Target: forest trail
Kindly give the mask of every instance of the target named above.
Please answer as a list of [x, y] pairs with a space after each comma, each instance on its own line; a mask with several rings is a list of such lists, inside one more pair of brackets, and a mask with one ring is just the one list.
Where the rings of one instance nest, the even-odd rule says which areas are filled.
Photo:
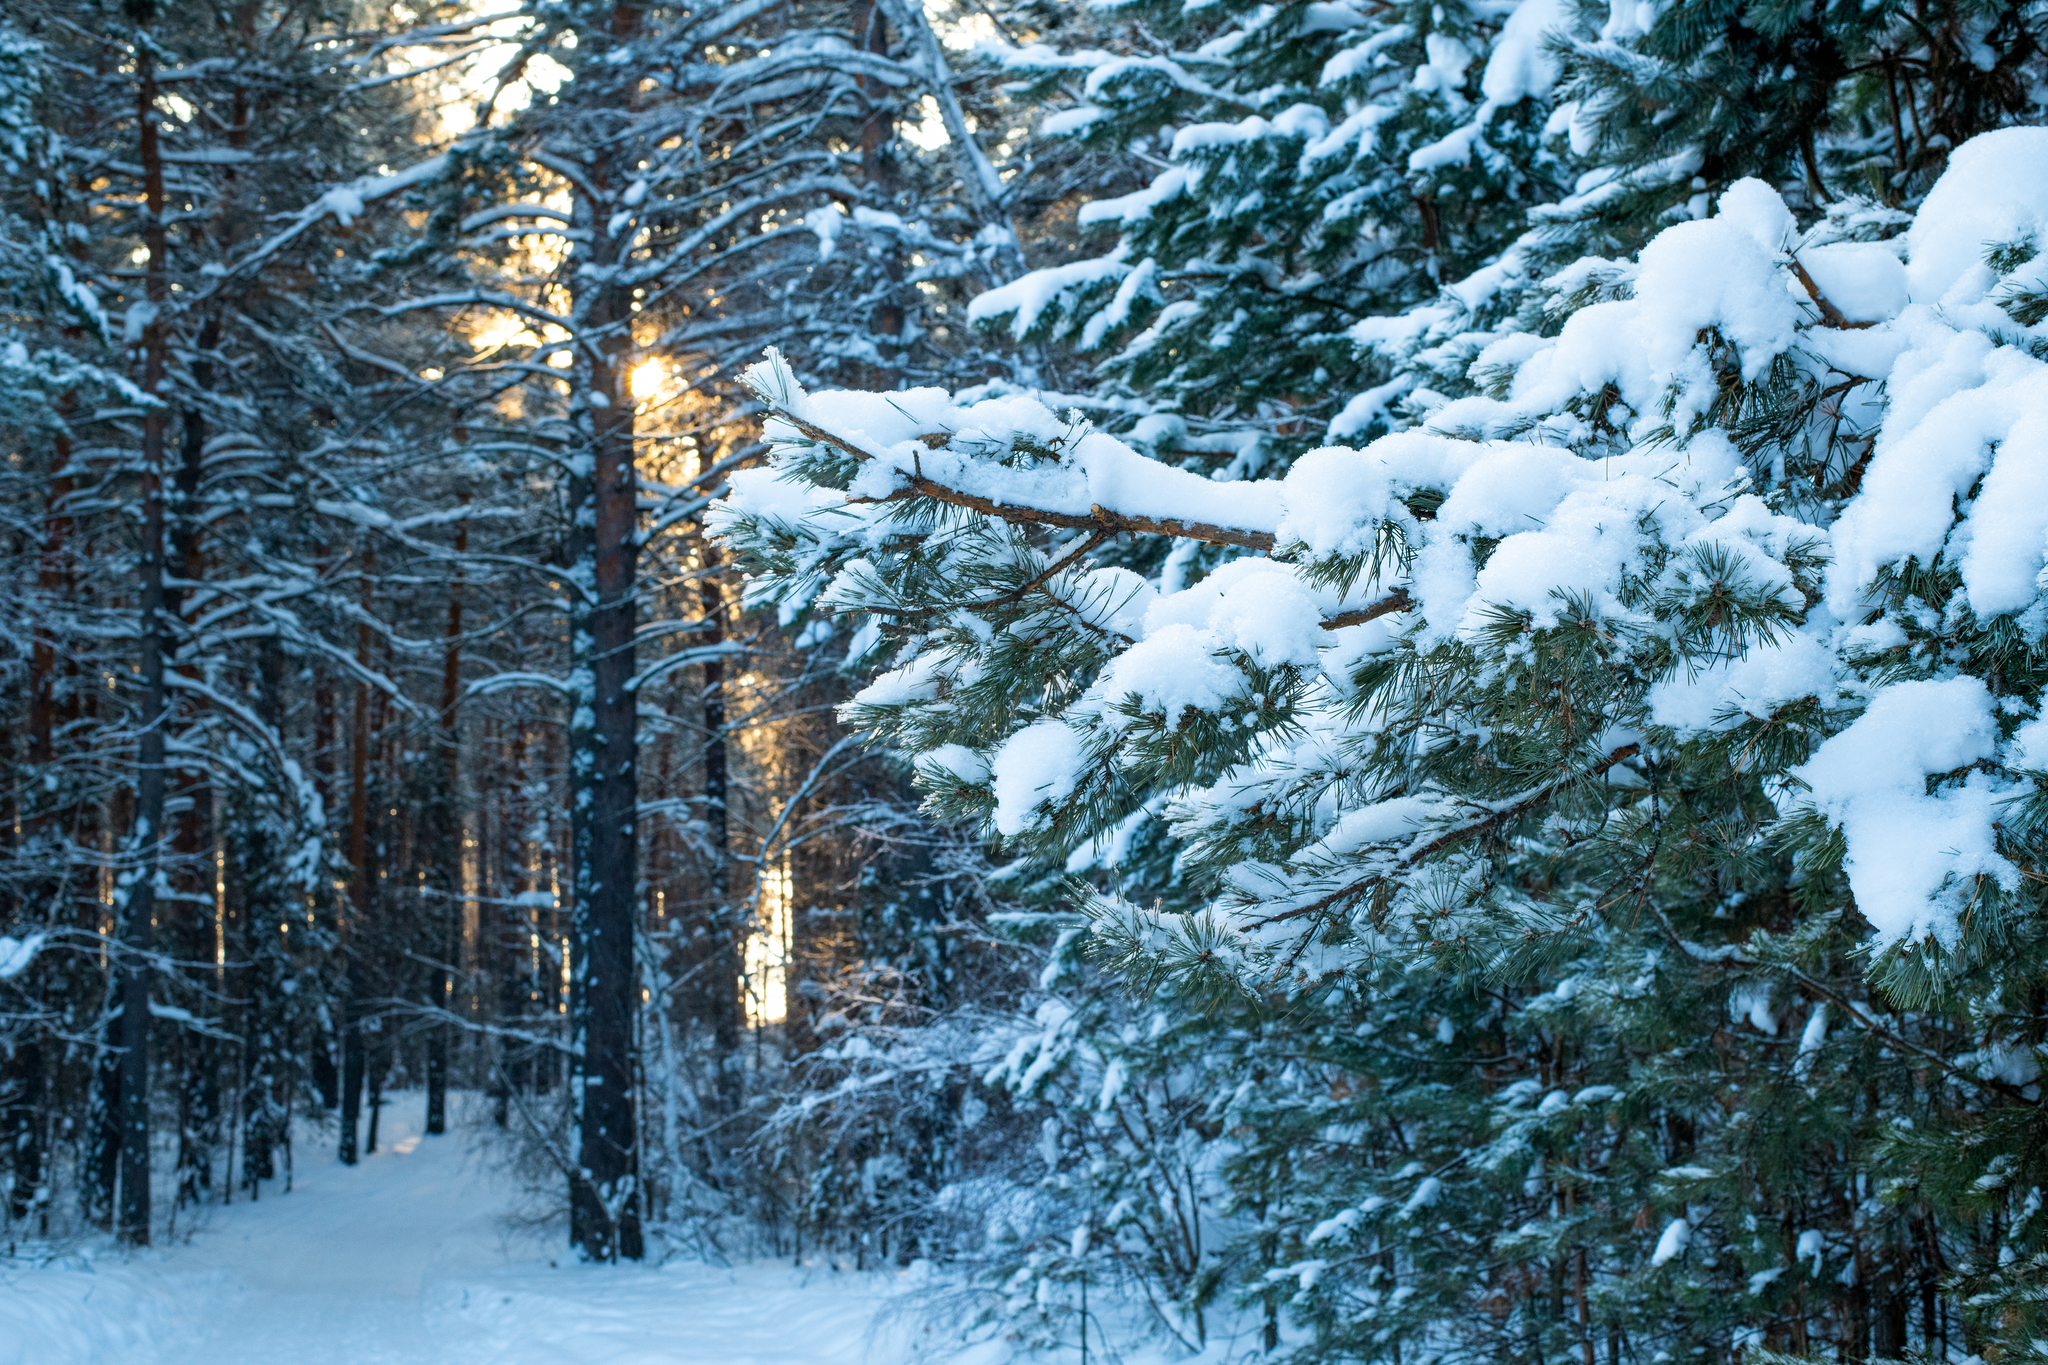
[[400, 1094], [384, 1111], [380, 1149], [353, 1169], [301, 1146], [294, 1191], [210, 1211], [206, 1224], [176, 1245], [139, 1256], [14, 1274], [0, 1267], [0, 1365], [545, 1365], [899, 1365], [932, 1357], [913, 1348], [914, 1328], [883, 1313], [891, 1285], [881, 1277], [793, 1270], [785, 1264], [589, 1267], [567, 1260], [557, 1234], [516, 1231], [509, 1219], [520, 1203], [515, 1180], [494, 1168], [468, 1133], [424, 1137], [422, 1097]]

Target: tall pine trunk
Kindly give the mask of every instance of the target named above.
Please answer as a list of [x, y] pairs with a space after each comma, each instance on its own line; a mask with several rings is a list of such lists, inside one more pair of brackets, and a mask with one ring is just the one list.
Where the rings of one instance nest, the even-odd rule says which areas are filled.
[[[634, 409], [624, 364], [632, 344], [630, 296], [614, 278], [624, 249], [617, 232], [604, 230], [623, 186], [606, 153], [597, 152], [588, 164], [589, 185], [578, 213], [590, 235], [584, 288], [577, 301], [581, 335], [576, 421], [587, 451], [571, 473], [573, 614], [571, 757], [573, 884], [571, 1011], [579, 1151], [570, 1182], [571, 1241], [587, 1259], [602, 1261], [641, 1256], [636, 1180], [634, 935], [637, 916], [637, 698], [634, 690], [637, 571], [637, 482], [634, 461]], [[616, 13], [630, 31], [639, 11], [621, 5]]]
[[[201, 991], [221, 989], [218, 966], [222, 946], [211, 855], [217, 836], [212, 817], [212, 791], [203, 771], [181, 776], [168, 881], [178, 893], [170, 920], [175, 956], [187, 964], [182, 970], [199, 979]], [[213, 1152], [220, 1139], [222, 1053], [210, 1037], [186, 1030], [177, 1038], [179, 1127], [176, 1178], [177, 1204], [196, 1203], [211, 1189]], [[181, 456], [168, 500], [167, 523], [171, 553], [169, 564], [174, 584], [167, 610], [180, 609], [186, 588], [202, 573], [201, 526], [198, 505], [207, 431], [206, 415], [196, 402], [184, 409]], [[208, 315], [200, 329], [190, 372], [194, 389], [201, 394], [213, 385], [213, 366], [205, 357], [220, 344], [218, 312]], [[197, 682], [200, 671], [189, 661], [179, 666], [180, 674]]]
[[[342, 1052], [339, 1160], [352, 1166], [357, 1160], [365, 1063], [362, 1018], [366, 1008], [367, 990], [364, 933], [367, 927], [372, 891], [368, 843], [370, 734], [369, 686], [359, 675], [354, 689], [351, 744], [349, 848], [351, 910], [343, 945], [347, 980], [339, 1032]], [[366, 540], [360, 561], [362, 614], [357, 630], [357, 663], [360, 676], [368, 674], [372, 661], [372, 631], [369, 623], [375, 555]]]
[[[157, 401], [144, 410], [142, 445], [142, 519], [140, 553], [141, 715], [131, 853], [134, 861], [121, 923], [120, 1016], [120, 1187], [115, 1231], [129, 1245], [148, 1245], [151, 1225], [150, 1097], [152, 956], [158, 879], [165, 836], [168, 630], [172, 611], [166, 579], [165, 454], [165, 408]], [[157, 94], [153, 58], [146, 41], [137, 44], [137, 112], [140, 159], [144, 175], [144, 239], [149, 258], [145, 278], [144, 368], [142, 390], [153, 398], [162, 396], [168, 346], [162, 310], [168, 302], [164, 184], [155, 105]]]
[[[313, 730], [313, 785], [321, 805], [323, 829], [331, 826], [336, 769], [336, 710], [333, 683], [326, 669], [316, 664], [312, 670]], [[335, 1049], [340, 1045], [339, 1024], [344, 1021], [335, 1021], [337, 1028], [332, 1037], [320, 1032], [311, 1032], [306, 1041], [309, 1071], [324, 1110], [333, 1111], [339, 1106], [340, 1082]], [[346, 914], [339, 903], [334, 903], [337, 937], [346, 932]], [[324, 572], [327, 560], [324, 550], [318, 560]], [[330, 893], [322, 889], [321, 900], [326, 901]]]
[[[704, 764], [703, 819], [706, 826], [709, 945], [707, 956], [707, 1005], [713, 1033], [716, 1094], [726, 1113], [736, 1112], [741, 1098], [741, 1044], [743, 1029], [741, 930], [731, 903], [727, 711], [724, 662], [714, 655], [704, 665], [703, 686]], [[724, 643], [724, 599], [716, 574], [720, 563], [715, 548], [707, 537], [701, 547], [700, 603], [705, 627], [699, 637], [711, 650]]]
[[[441, 891], [431, 918], [440, 927], [429, 977], [429, 1007], [437, 1011], [452, 1008], [450, 970], [460, 946], [460, 917], [457, 911], [461, 887], [462, 831], [460, 796], [459, 732], [456, 718], [460, 684], [463, 575], [459, 557], [450, 586], [444, 652], [440, 717], [441, 745], [444, 762], [441, 820], [432, 852], [435, 880]], [[426, 1041], [427, 1100], [426, 1133], [433, 1135], [445, 1134], [449, 1039], [449, 1025], [438, 1021], [431, 1024]], [[454, 548], [458, 557], [467, 552], [467, 520], [457, 523]]]

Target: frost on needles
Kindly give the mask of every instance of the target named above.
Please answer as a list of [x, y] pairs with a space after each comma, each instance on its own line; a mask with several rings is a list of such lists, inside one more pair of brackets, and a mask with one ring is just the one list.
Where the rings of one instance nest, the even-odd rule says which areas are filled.
[[[1145, 809], [1164, 812], [1209, 900], [1191, 916], [1094, 896], [1095, 929], [1127, 971], [1298, 991], [1391, 956], [1455, 965], [1504, 960], [1656, 902], [1503, 876], [1504, 857], [1591, 842], [1648, 881], [1671, 860], [1789, 848], [1812, 898], [1845, 877], [1851, 914], [1895, 972], [1975, 958], [2028, 897], [2047, 809], [2048, 723], [2038, 719], [2048, 546], [2048, 128], [1986, 133], [1960, 148], [1916, 215], [1850, 203], [1802, 231], [1775, 190], [1753, 179], [1728, 187], [1711, 217], [1666, 227], [1633, 260], [1581, 260], [1538, 284], [1545, 302], [1492, 328], [1469, 367], [1484, 389], [1364, 446], [1315, 449], [1277, 479], [1225, 482], [1166, 465], [1027, 396], [805, 392], [777, 355], [751, 371], [775, 453], [769, 467], [735, 474], [719, 526], [755, 563], [755, 600], [865, 620], [859, 647], [887, 665], [846, 716], [911, 753], [931, 804], [1044, 856], [1079, 858]], [[1117, 538], [1146, 535], [1231, 547], [1235, 556], [1192, 585], [1100, 562]]]

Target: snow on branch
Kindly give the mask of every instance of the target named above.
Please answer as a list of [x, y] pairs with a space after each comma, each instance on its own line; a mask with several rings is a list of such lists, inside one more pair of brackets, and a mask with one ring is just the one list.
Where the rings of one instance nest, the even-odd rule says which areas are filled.
[[47, 938], [46, 934], [31, 934], [19, 939], [0, 935], [0, 980], [6, 980], [22, 974], [32, 964]]

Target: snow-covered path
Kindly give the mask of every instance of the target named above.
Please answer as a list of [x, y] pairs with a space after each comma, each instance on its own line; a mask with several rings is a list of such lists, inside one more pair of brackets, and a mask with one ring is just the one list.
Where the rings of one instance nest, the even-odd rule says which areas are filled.
[[385, 1111], [386, 1147], [352, 1170], [302, 1151], [295, 1191], [220, 1210], [186, 1243], [130, 1259], [104, 1256], [92, 1263], [23, 1272], [0, 1269], [0, 1365], [642, 1365], [894, 1365], [931, 1358], [912, 1343], [921, 1332], [882, 1313], [890, 1287], [886, 1279], [764, 1264], [722, 1270], [685, 1262], [662, 1267], [587, 1267], [562, 1257], [557, 1237], [539, 1238], [507, 1230], [513, 1196], [505, 1176], [488, 1168], [465, 1136], [422, 1138], [420, 1098], [407, 1095]]

